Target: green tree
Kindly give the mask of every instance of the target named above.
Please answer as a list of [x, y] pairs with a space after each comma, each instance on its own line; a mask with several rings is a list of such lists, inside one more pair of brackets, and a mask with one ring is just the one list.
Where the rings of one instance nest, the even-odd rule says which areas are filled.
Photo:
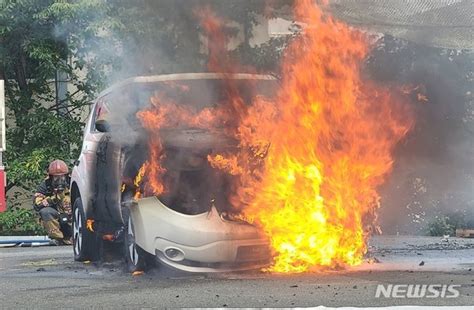
[[232, 56], [242, 64], [256, 67], [260, 71], [268, 71], [276, 68], [278, 60], [286, 43], [286, 39], [276, 39], [262, 46], [252, 47], [250, 43], [253, 34], [252, 29], [258, 22], [258, 16], [269, 18], [275, 17], [281, 8], [292, 5], [294, 0], [243, 0], [233, 1], [211, 0], [138, 0], [134, 1], [120, 0], [109, 0], [110, 15], [115, 17], [116, 22], [113, 31], [121, 43], [122, 76], [130, 76], [142, 74], [154, 74], [184, 72], [197, 72], [207, 70], [207, 56], [202, 48], [202, 31], [200, 24], [199, 10], [208, 8], [227, 23], [223, 29], [227, 36], [236, 36], [241, 30], [243, 39], [241, 44]]
[[[63, 1], [59, 0], [3, 0], [0, 5], [0, 78], [5, 80], [6, 105], [8, 110], [7, 147], [6, 160], [8, 172], [8, 181], [7, 190], [17, 186], [30, 190], [34, 184], [43, 177], [46, 165], [52, 158], [61, 158], [67, 161], [77, 158], [82, 135], [82, 125], [81, 113], [84, 107], [88, 105], [95, 92], [103, 86], [106, 69], [113, 65], [113, 59], [104, 53], [91, 53], [107, 40], [107, 28], [114, 22], [107, 17], [106, 1], [94, 0]], [[58, 101], [56, 83], [58, 71], [67, 77], [67, 82], [72, 86], [63, 99]]]
[[119, 0], [109, 0], [109, 14], [115, 17], [116, 23], [111, 30], [121, 44], [121, 77], [140, 75], [201, 71], [204, 64], [204, 59], [200, 49], [201, 45], [199, 34], [198, 19], [195, 13], [195, 8], [208, 1], [180, 0], [139, 0], [135, 1]]
[[241, 65], [253, 67], [259, 72], [279, 74], [280, 60], [283, 54], [285, 48], [292, 37], [288, 36], [272, 38], [269, 41], [257, 46], [251, 46], [250, 42], [253, 37], [253, 29], [259, 22], [259, 16], [269, 19], [280, 16], [282, 10], [289, 12], [289, 8], [294, 4], [294, 0], [248, 0], [246, 1], [212, 1], [217, 14], [224, 17], [229, 21], [233, 22], [242, 28], [243, 36], [242, 42], [235, 50], [231, 52], [232, 57], [238, 61]]

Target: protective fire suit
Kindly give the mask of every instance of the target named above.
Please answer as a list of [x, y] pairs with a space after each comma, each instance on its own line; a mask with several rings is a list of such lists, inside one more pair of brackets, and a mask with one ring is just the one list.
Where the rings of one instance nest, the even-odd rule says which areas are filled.
[[34, 195], [34, 208], [40, 215], [42, 223], [50, 238], [61, 241], [61, 243], [70, 244], [70, 239], [72, 234], [71, 227], [71, 218], [72, 214], [69, 188], [59, 189], [54, 189], [51, 183], [51, 179], [47, 177], [39, 186]]

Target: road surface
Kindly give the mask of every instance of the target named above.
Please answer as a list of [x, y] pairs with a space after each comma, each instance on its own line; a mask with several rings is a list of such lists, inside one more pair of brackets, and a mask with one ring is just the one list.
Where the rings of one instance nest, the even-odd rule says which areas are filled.
[[[155, 269], [143, 276], [133, 276], [124, 271], [124, 266], [119, 259], [111, 259], [99, 265], [93, 263], [85, 264], [72, 261], [72, 247], [4, 248], [0, 248], [0, 308], [41, 307], [100, 307], [104, 308], [181, 307], [270, 307], [347, 306], [430, 305], [474, 305], [474, 240], [451, 238], [447, 241], [433, 237], [421, 237], [391, 236], [374, 238], [371, 242], [368, 258], [363, 265], [347, 270], [291, 275], [278, 275], [259, 272], [204, 275], [172, 273], [168, 270]], [[460, 296], [456, 298], [375, 298], [377, 284], [457, 284]]]

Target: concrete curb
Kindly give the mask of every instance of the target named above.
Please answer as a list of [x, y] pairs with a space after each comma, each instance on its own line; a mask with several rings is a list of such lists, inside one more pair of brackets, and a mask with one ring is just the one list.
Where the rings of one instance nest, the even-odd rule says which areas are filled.
[[0, 236], [0, 247], [13, 247], [17, 246], [24, 247], [31, 247], [49, 245], [51, 240], [46, 236]]

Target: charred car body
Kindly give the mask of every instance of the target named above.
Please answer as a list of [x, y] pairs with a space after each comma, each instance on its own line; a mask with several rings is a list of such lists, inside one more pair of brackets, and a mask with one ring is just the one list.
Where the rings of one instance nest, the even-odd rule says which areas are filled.
[[[235, 142], [218, 133], [191, 127], [169, 128], [160, 132], [166, 158], [163, 164], [166, 169], [167, 191], [161, 195], [145, 194], [138, 198], [136, 177], [141, 167], [150, 155], [147, 135], [136, 115], [150, 104], [150, 98], [153, 94], [165, 92], [181, 105], [191, 105], [200, 109], [215, 106], [227, 99], [222, 84], [231, 78], [250, 101], [257, 95], [270, 96], [275, 88], [275, 79], [269, 76], [245, 74], [226, 75], [210, 73], [191, 73], [131, 78], [113, 86], [102, 93], [93, 104], [93, 108], [86, 124], [81, 154], [72, 172], [71, 189], [73, 212], [74, 256], [76, 260], [98, 260], [103, 240], [123, 242], [125, 255], [130, 271], [143, 269], [151, 258], [174, 268], [192, 272], [207, 272], [252, 269], [261, 267], [269, 263], [268, 242], [253, 225], [226, 217], [229, 205], [227, 198], [230, 189], [228, 177], [214, 170], [205, 159], [209, 153], [217, 150], [235, 147]], [[245, 86], [251, 82], [255, 91], [249, 91]]]

